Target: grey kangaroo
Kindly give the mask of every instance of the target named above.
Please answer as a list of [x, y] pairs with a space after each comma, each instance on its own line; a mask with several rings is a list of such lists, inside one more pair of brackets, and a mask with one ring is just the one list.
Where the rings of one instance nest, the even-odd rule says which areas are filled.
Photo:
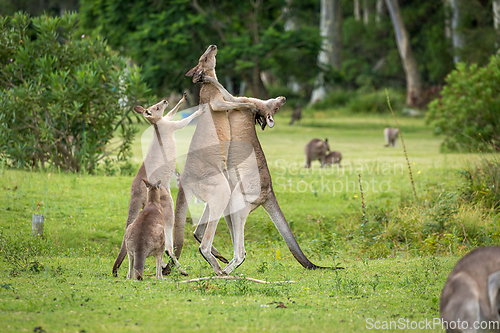
[[[309, 261], [300, 248], [280, 208], [273, 190], [271, 178], [266, 159], [255, 130], [255, 123], [260, 123], [262, 130], [267, 126], [272, 128], [274, 124], [273, 116], [286, 101], [285, 97], [280, 97], [263, 101], [255, 98], [233, 97], [215, 78], [207, 76], [205, 80], [210, 82], [221, 91], [226, 101], [242, 103], [252, 103], [258, 108], [256, 113], [251, 109], [247, 108], [237, 112], [229, 111], [229, 121], [231, 128], [231, 140], [228, 151], [228, 172], [232, 190], [229, 206], [230, 219], [226, 219], [232, 238], [234, 250], [234, 257], [221, 273], [229, 274], [245, 260], [244, 233], [244, 228], [247, 217], [252, 211], [261, 206], [265, 209], [294, 256], [301, 265], [308, 269], [318, 269], [325, 268], [316, 265]], [[257, 165], [252, 165], [252, 159]]]
[[330, 150], [329, 144], [328, 143], [328, 139], [325, 139], [325, 141], [315, 138], [310, 141], [305, 147], [306, 163], [306, 168], [310, 168], [311, 162], [315, 160], [319, 160], [322, 168], [325, 164], [325, 159]]
[[334, 152], [330, 152], [325, 158], [325, 165], [332, 165], [336, 163], [337, 163], [337, 166], [340, 167], [340, 163], [342, 159], [342, 155], [341, 153], [337, 151], [332, 151]]
[[127, 275], [128, 279], [136, 278], [138, 280], [142, 280], [143, 276], [145, 261], [147, 257], [152, 256], [156, 257], [156, 279], [162, 279], [162, 268], [166, 266], [163, 260], [163, 253], [165, 245], [165, 236], [163, 224], [163, 208], [160, 203], [160, 187], [161, 179], [154, 186], [146, 180], [143, 180], [147, 188], [147, 205], [139, 214], [135, 221], [127, 227], [124, 238], [124, 241], [129, 259], [129, 271]]
[[[188, 125], [190, 121], [202, 114], [201, 108], [188, 117], [180, 121], [174, 121], [172, 120], [179, 107], [186, 101], [186, 94], [184, 93], [183, 97], [173, 109], [163, 118], [163, 114], [168, 103], [165, 99], [146, 109], [140, 106], [134, 107], [134, 111], [143, 115], [146, 119], [154, 128], [154, 133], [152, 141], [142, 164], [132, 183], [131, 190], [131, 195], [126, 226], [127, 227], [135, 220], [138, 215], [141, 208], [144, 208], [146, 201], [146, 188], [141, 179], [148, 179], [153, 182], [160, 180], [165, 186], [161, 186], [161, 204], [163, 208], [163, 212], [165, 233], [165, 251], [180, 269], [180, 265], [174, 255], [173, 248], [174, 206], [169, 187], [170, 181], [175, 170], [175, 164], [176, 150], [174, 132]], [[113, 266], [113, 275], [117, 277], [117, 272], [126, 255], [126, 251], [124, 242], [122, 242], [122, 246]]]
[[[500, 318], [499, 314], [500, 306], [500, 247], [494, 246], [488, 247], [478, 248], [464, 256], [456, 265], [451, 272], [442, 291], [440, 303], [440, 312], [444, 327], [449, 332], [478, 332], [482, 331], [487, 332], [500, 332]], [[489, 324], [493, 325], [484, 330], [476, 328], [478, 326]], [[457, 328], [459, 322], [463, 325]]]
[[384, 136], [386, 143], [385, 147], [387, 147], [391, 146], [396, 147], [397, 139], [399, 134], [399, 130], [396, 128], [391, 128], [389, 127], [384, 129]]

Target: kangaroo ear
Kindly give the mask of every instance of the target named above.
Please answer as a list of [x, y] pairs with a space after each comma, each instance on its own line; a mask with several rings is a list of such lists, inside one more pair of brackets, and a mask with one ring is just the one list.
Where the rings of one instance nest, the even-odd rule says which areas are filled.
[[143, 179], [142, 179], [148, 189], [149, 189], [152, 187], [152, 183], [151, 185], [147, 180]]
[[132, 109], [137, 113], [141, 114], [146, 110], [141, 106], [136, 106]]
[[155, 184], [155, 188], [158, 189], [159, 189], [161, 184], [161, 180], [157, 180], [159, 181]]
[[199, 67], [199, 65], [196, 66], [190, 70], [184, 75], [188, 76], [193, 76], [195, 74]]

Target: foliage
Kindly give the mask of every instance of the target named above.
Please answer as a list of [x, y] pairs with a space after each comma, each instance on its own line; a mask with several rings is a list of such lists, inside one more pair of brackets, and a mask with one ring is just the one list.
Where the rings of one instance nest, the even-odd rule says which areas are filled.
[[285, 83], [288, 77], [294, 76], [302, 81], [312, 80], [316, 72], [308, 69], [315, 66], [320, 42], [317, 26], [307, 26], [284, 32], [284, 17], [281, 9], [287, 4], [284, 0], [251, 3], [247, 2], [203, 2], [184, 0], [168, 3], [153, 1], [138, 2], [129, 0], [112, 1], [108, 0], [84, 0], [81, 6], [81, 13], [84, 26], [106, 37], [110, 44], [135, 60], [143, 67], [146, 79], [158, 93], [164, 94], [168, 91], [181, 91], [182, 86], [192, 87], [191, 83], [185, 80], [184, 74], [198, 62], [199, 57], [208, 45], [215, 44], [219, 47], [217, 72], [220, 77], [227, 77], [236, 82], [246, 81], [255, 97], [268, 94], [260, 78], [260, 71], [270, 70]]
[[461, 172], [466, 181], [461, 188], [462, 196], [466, 201], [473, 203], [480, 203], [486, 207], [491, 208], [499, 212], [500, 210], [500, 159], [497, 157], [490, 159], [483, 158], [476, 166], [471, 166]]
[[429, 106], [427, 120], [434, 128], [436, 134], [444, 135], [443, 150], [477, 151], [500, 150], [500, 92], [500, 56], [491, 56], [489, 64], [483, 67], [473, 64], [469, 66], [464, 63], [459, 63], [456, 69], [449, 74], [446, 80], [447, 84], [442, 91], [442, 97], [433, 101]]
[[[323, 100], [316, 103], [310, 107], [316, 110], [326, 110], [335, 108], [344, 107], [351, 113], [371, 113], [380, 114], [389, 112], [389, 109], [387, 105], [387, 96], [385, 90], [369, 91], [360, 90], [356, 91], [350, 90], [334, 90], [327, 95]], [[403, 108], [405, 101], [405, 95], [399, 91], [391, 89], [388, 93], [391, 99], [391, 104], [395, 110], [400, 110]]]
[[[18, 12], [12, 17], [0, 18], [1, 39], [0, 63], [3, 76], [0, 80], [0, 128], [4, 129], [0, 141], [1, 150], [6, 154], [11, 165], [18, 167], [43, 167], [47, 164], [71, 171], [94, 171], [99, 160], [113, 153], [124, 160], [128, 155], [134, 132], [131, 122], [131, 107], [147, 94], [148, 90], [142, 79], [138, 68], [128, 66], [126, 60], [110, 50], [102, 39], [75, 34], [78, 23], [76, 13], [56, 18], [44, 16], [32, 18]], [[122, 141], [112, 149], [108, 146], [116, 130]]]

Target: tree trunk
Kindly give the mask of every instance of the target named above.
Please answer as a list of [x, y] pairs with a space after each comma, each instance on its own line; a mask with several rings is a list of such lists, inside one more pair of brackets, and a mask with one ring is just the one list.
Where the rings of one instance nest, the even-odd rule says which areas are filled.
[[497, 49], [499, 47], [499, 43], [500, 29], [500, 0], [493, 0], [492, 3], [493, 15], [494, 23], [494, 27], [496, 31], [497, 35], [497, 40], [496, 45]]
[[[330, 66], [336, 69], [340, 69], [341, 63], [342, 26], [342, 19], [341, 0], [321, 0], [321, 10], [320, 31], [322, 38], [323, 36], [322, 49], [318, 56], [318, 65], [323, 70], [327, 70]], [[316, 79], [315, 86], [316, 86], [312, 93], [311, 104], [323, 99], [326, 94], [324, 79], [323, 73], [320, 73]]]
[[354, 0], [354, 12], [355, 20], [358, 21], [360, 20], [360, 5], [359, 0]]
[[369, 21], [370, 11], [370, 9], [368, 5], [368, 1], [367, 0], [363, 0], [363, 19], [364, 25], [368, 25]]
[[392, 20], [394, 28], [396, 40], [398, 48], [405, 72], [407, 89], [406, 104], [412, 107], [418, 107], [422, 105], [422, 92], [420, 75], [416, 60], [413, 54], [410, 42], [410, 38], [403, 21], [398, 3], [398, 0], [386, 0], [386, 5]]
[[376, 5], [376, 15], [375, 19], [377, 24], [380, 23], [381, 19], [381, 17], [383, 14], [384, 4], [384, 0], [377, 0]]
[[461, 18], [461, 11], [462, 7], [461, 4], [461, 0], [449, 0], [452, 11], [451, 25], [452, 31], [452, 42], [454, 50], [454, 57], [453, 59], [455, 64], [460, 61], [460, 52], [464, 45], [464, 39], [462, 34], [458, 28]]

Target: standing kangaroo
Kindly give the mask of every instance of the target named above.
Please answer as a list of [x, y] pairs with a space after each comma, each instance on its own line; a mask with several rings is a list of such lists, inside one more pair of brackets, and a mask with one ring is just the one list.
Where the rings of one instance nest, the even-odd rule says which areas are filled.
[[139, 214], [132, 224], [127, 227], [124, 238], [124, 241], [129, 259], [129, 271], [127, 275], [128, 280], [134, 278], [142, 281], [146, 257], [153, 256], [156, 258], [156, 279], [162, 279], [162, 268], [166, 266], [163, 260], [163, 253], [165, 245], [165, 239], [163, 209], [160, 200], [161, 191], [160, 187], [161, 179], [154, 185], [145, 180], [143, 180], [147, 190], [147, 203], [145, 207]]
[[396, 147], [397, 139], [399, 134], [399, 130], [396, 128], [391, 128], [389, 127], [384, 129], [384, 135], [386, 143], [385, 147], [387, 147], [391, 146]]
[[[200, 93], [200, 108], [210, 110], [199, 117], [197, 125], [190, 144], [184, 168], [181, 177], [179, 191], [177, 197], [175, 213], [174, 245], [176, 257], [180, 256], [183, 243], [185, 222], [188, 208], [188, 204], [193, 196], [206, 203], [204, 211], [194, 234], [195, 238], [200, 242], [200, 252], [213, 268], [218, 275], [222, 274], [222, 270], [216, 258], [226, 263], [228, 262], [212, 245], [217, 223], [225, 210], [229, 201], [231, 190], [226, 175], [226, 156], [224, 144], [228, 143], [230, 139], [230, 130], [227, 110], [246, 108], [254, 108], [254, 104], [225, 101], [221, 93], [212, 84], [203, 84]], [[187, 76], [193, 76], [193, 82], [199, 82], [202, 74], [216, 78], [215, 72], [217, 47], [211, 44], [200, 58], [198, 65], [186, 73]], [[170, 264], [163, 273], [168, 275]]]
[[[134, 111], [143, 115], [146, 119], [155, 128], [153, 138], [144, 161], [134, 179], [131, 188], [131, 195], [126, 226], [127, 227], [135, 220], [138, 215], [141, 208], [144, 208], [146, 201], [146, 188], [144, 184], [141, 180], [146, 178], [153, 182], [159, 180], [166, 185], [161, 187], [161, 203], [163, 210], [165, 237], [165, 251], [180, 269], [180, 266], [174, 254], [173, 247], [174, 207], [169, 187], [170, 181], [175, 170], [176, 147], [175, 142], [174, 131], [181, 129], [189, 124], [190, 121], [201, 114], [202, 110], [200, 109], [188, 117], [180, 121], [171, 121], [179, 108], [186, 100], [186, 93], [173, 109], [163, 118], [163, 113], [169, 102], [164, 100], [146, 109], [140, 106], [134, 107]], [[117, 272], [126, 255], [126, 250], [124, 240], [119, 253], [113, 267], [113, 275], [117, 277]]]
[[[247, 108], [237, 112], [229, 111], [229, 121], [231, 128], [231, 140], [228, 151], [228, 175], [233, 189], [229, 203], [230, 219], [226, 219], [232, 238], [234, 250], [233, 260], [224, 269], [222, 274], [229, 274], [245, 260], [244, 235], [244, 227], [248, 215], [258, 207], [263, 206], [288, 246], [291, 252], [301, 265], [308, 269], [314, 269], [325, 268], [316, 265], [309, 261], [300, 248], [279, 206], [273, 190], [271, 178], [266, 159], [255, 130], [255, 122], [260, 123], [262, 130], [268, 125], [271, 129], [274, 125], [273, 116], [286, 101], [285, 97], [280, 97], [264, 101], [254, 98], [234, 97], [213, 77], [203, 78], [219, 89], [227, 101], [241, 103], [253, 103], [257, 108], [257, 113]], [[252, 163], [252, 159], [256, 161], [258, 173]], [[249, 149], [254, 155], [248, 153]]]
[[310, 141], [305, 147], [306, 163], [306, 168], [310, 168], [311, 162], [315, 160], [319, 160], [322, 168], [325, 164], [325, 158], [328, 153], [330, 149], [327, 138], [325, 141], [315, 138]]
[[[493, 246], [491, 247], [485, 247], [476, 249], [465, 256], [458, 262], [448, 277], [441, 295], [440, 308], [440, 312], [443, 323], [443, 327], [447, 329], [447, 332], [476, 332], [481, 331], [473, 324], [495, 324], [482, 331], [488, 332], [491, 331], [500, 332], [500, 318], [499, 314], [500, 306], [500, 247]], [[463, 325], [456, 327], [459, 322]]]

